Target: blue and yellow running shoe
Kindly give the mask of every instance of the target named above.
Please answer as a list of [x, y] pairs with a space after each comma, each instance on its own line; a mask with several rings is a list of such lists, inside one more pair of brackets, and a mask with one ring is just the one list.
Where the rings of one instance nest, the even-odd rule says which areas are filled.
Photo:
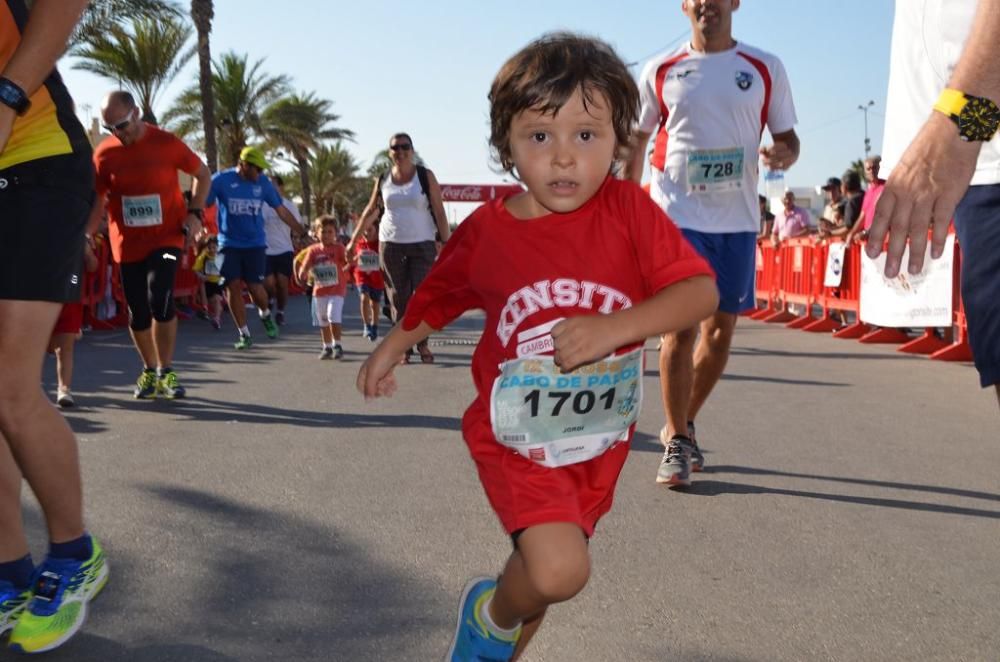
[[30, 602], [21, 614], [11, 634], [9, 646], [14, 651], [25, 653], [38, 653], [53, 650], [68, 641], [82, 626], [86, 618], [88, 604], [106, 584], [108, 577], [108, 568], [103, 551], [95, 537], [91, 537], [93, 550], [89, 559], [83, 562], [72, 559], [47, 558], [37, 570]]
[[486, 577], [478, 577], [469, 581], [463, 592], [459, 608], [459, 616], [455, 634], [447, 658], [451, 662], [508, 662], [512, 657], [521, 631], [511, 640], [502, 639], [491, 633], [482, 619], [481, 612], [484, 603], [492, 597], [497, 585], [496, 580]]
[[23, 612], [31, 596], [29, 589], [18, 590], [8, 582], [0, 582], [0, 639], [4, 636], [6, 632], [13, 629], [19, 617]]

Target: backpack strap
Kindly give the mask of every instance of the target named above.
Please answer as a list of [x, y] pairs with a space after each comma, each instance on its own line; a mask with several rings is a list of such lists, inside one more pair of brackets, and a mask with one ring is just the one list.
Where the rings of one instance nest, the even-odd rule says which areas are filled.
[[427, 199], [429, 212], [436, 227], [436, 218], [434, 213], [433, 206], [430, 196], [430, 187], [429, 183], [428, 172], [426, 168], [420, 165], [416, 165], [417, 176], [422, 191]]

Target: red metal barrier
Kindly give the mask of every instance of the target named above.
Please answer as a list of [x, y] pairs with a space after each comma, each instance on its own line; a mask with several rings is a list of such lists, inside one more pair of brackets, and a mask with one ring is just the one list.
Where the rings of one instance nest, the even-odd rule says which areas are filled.
[[756, 310], [750, 312], [749, 317], [761, 320], [781, 311], [777, 295], [780, 287], [777, 249], [766, 240], [758, 242], [755, 281], [755, 298], [758, 303]]
[[[815, 245], [809, 237], [788, 239], [782, 242], [779, 249], [781, 258], [782, 286], [780, 297], [784, 305], [785, 314], [764, 319], [768, 322], [786, 322], [787, 328], [802, 328], [815, 321], [811, 316], [811, 307], [815, 301], [814, 276], [814, 260]], [[787, 309], [789, 305], [799, 305], [804, 307], [803, 315], [797, 317]]]
[[930, 354], [930, 359], [950, 361], [972, 361], [971, 350], [968, 339], [968, 329], [963, 302], [961, 296], [960, 280], [961, 268], [961, 253], [956, 241], [955, 248], [953, 286], [954, 290], [953, 301], [954, 312], [953, 316], [954, 334], [955, 338], [953, 343], [937, 350]]

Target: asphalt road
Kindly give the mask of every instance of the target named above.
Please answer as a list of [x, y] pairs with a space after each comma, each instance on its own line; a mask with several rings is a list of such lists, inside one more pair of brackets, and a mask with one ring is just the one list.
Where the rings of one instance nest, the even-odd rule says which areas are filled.
[[[499, 571], [510, 544], [488, 506], [459, 433], [460, 416], [471, 398], [470, 356], [482, 319], [469, 316], [435, 339], [436, 365], [399, 368], [400, 392], [391, 400], [366, 404], [353, 388], [355, 371], [371, 345], [361, 337], [354, 296], [347, 305], [346, 357], [342, 362], [317, 361], [318, 335], [309, 327], [303, 299], [296, 299], [279, 341], [267, 341], [256, 325], [254, 349], [237, 354], [231, 322], [219, 333], [197, 319], [182, 323], [177, 368], [190, 393], [185, 401], [135, 402], [130, 395], [139, 364], [125, 332], [88, 333], [78, 346], [75, 391], [79, 407], [66, 414], [80, 441], [89, 527], [105, 544], [112, 574], [81, 635], [45, 659], [53, 662], [290, 660], [414, 661], [441, 660], [451, 635], [457, 598], [468, 576]], [[688, 490], [668, 490], [653, 481], [662, 450], [655, 436], [662, 422], [652, 342], [647, 353], [646, 402], [614, 505], [592, 541], [593, 578], [573, 602], [554, 608], [526, 658], [529, 662], [702, 660], [749, 662], [836, 660], [1000, 660], [1000, 416], [993, 393], [979, 390], [975, 370], [759, 323], [742, 321], [728, 370], [698, 423], [708, 467]], [[44, 553], [44, 525], [32, 496], [25, 494], [25, 515], [36, 559]]]

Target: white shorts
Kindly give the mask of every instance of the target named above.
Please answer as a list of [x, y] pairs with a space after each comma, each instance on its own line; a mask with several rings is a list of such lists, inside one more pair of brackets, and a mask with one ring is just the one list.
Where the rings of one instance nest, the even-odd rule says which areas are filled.
[[333, 295], [331, 296], [313, 296], [317, 320], [320, 326], [325, 326], [331, 324], [341, 324], [344, 301], [344, 296]]

